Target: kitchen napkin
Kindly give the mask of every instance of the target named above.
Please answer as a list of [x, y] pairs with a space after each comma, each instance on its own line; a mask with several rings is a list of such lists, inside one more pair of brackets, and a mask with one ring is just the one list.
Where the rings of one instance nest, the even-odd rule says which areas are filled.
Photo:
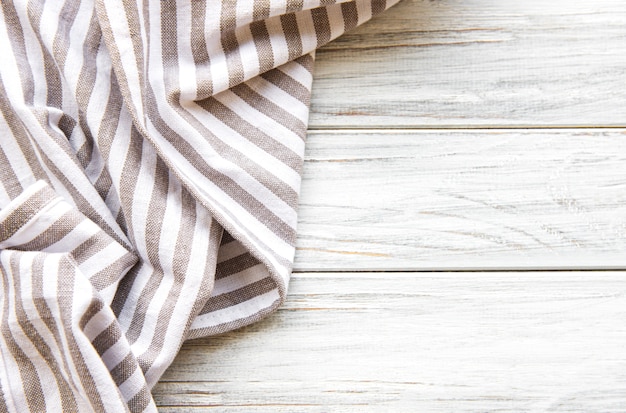
[[2, 0], [0, 13], [0, 412], [132, 412], [157, 411], [150, 390], [173, 360], [185, 340], [221, 333], [255, 322], [277, 308], [285, 298], [295, 252], [297, 212], [313, 71], [314, 50], [392, 5], [396, 0], [358, 0], [337, 2], [325, 0], [83, 0]]

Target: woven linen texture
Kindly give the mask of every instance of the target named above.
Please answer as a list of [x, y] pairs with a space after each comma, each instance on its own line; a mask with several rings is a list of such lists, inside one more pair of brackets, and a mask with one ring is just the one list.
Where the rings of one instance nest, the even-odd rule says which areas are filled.
[[0, 14], [0, 412], [139, 412], [156, 410], [150, 390], [171, 363], [185, 340], [224, 332], [255, 322], [278, 307], [285, 298], [295, 250], [298, 194], [300, 187], [315, 49], [392, 5], [392, 0], [362, 0], [339, 2], [312, 0], [136, 1], [108, 0], [82, 1], [2, 0]]

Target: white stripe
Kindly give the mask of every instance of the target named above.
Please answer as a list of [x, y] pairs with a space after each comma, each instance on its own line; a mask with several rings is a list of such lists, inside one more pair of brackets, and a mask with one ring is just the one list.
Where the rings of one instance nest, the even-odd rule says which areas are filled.
[[101, 333], [108, 328], [111, 323], [110, 309], [105, 306], [99, 311], [94, 315], [92, 316], [83, 329], [83, 333], [88, 340], [92, 341]]
[[[116, 1], [101, 1], [100, 3], [105, 11], [115, 39], [115, 44], [118, 50], [126, 79], [126, 84], [129, 89], [130, 95], [132, 105], [137, 111], [138, 121], [144, 118], [144, 114], [143, 101], [141, 96], [142, 91], [139, 85], [141, 85], [139, 74], [144, 72], [144, 67], [137, 67], [135, 51], [131, 40], [132, 36], [129, 32], [129, 23], [123, 10], [123, 6]], [[142, 36], [143, 44], [147, 44], [143, 38], [143, 31], [137, 30]], [[123, 79], [118, 78], [118, 82], [123, 82]]]
[[358, 19], [358, 25], [359, 25], [370, 19], [372, 16], [371, 0], [356, 0], [355, 3], [356, 3]]
[[310, 91], [312, 83], [313, 78], [311, 72], [297, 62], [293, 61], [285, 64], [277, 68], [282, 72], [301, 84]]
[[278, 291], [274, 289], [266, 293], [262, 294], [242, 303], [216, 311], [200, 315], [194, 320], [191, 329], [194, 330], [213, 327], [230, 322], [230, 321], [244, 318], [254, 314], [261, 310], [269, 307], [280, 298]]
[[125, 381], [120, 385], [119, 385], [118, 389], [125, 401], [127, 402], [135, 396], [144, 386], [145, 382], [141, 369], [137, 367], [133, 374]]
[[97, 252], [78, 266], [84, 274], [89, 278], [90, 278], [106, 268], [119, 259], [125, 256], [128, 252], [115, 242], [112, 242], [101, 250]]
[[[206, 8], [205, 25], [207, 29], [207, 39], [206, 37], [207, 52], [211, 63], [209, 67], [211, 75], [213, 90], [214, 93], [227, 89], [229, 84], [228, 69], [225, 58], [220, 39], [222, 34], [219, 32], [220, 26], [220, 14], [216, 7], [212, 7], [208, 3]], [[153, 27], [150, 34], [152, 39], [159, 44], [161, 43], [160, 33], [156, 33]], [[151, 48], [151, 55], [156, 52], [155, 48]], [[161, 79], [156, 78], [155, 82], [160, 82]], [[158, 62], [161, 60], [155, 60]]]
[[[258, 74], [260, 69], [259, 64], [259, 58], [258, 51], [250, 30], [250, 26], [245, 26], [239, 29], [236, 32], [238, 42], [240, 46], [239, 51], [241, 58], [245, 79], [249, 79]], [[242, 4], [245, 2], [238, 2], [238, 4]]]
[[317, 45], [317, 36], [314, 25], [311, 12], [309, 11], [303, 11], [295, 14], [297, 22], [302, 43], [302, 50], [303, 54], [307, 53], [315, 49]]
[[[302, 138], [294, 132], [290, 130], [274, 119], [257, 110], [231, 91], [227, 91], [214, 98], [229, 108], [243, 119], [253, 119], [252, 125], [259, 129], [268, 136], [292, 150], [296, 155], [303, 156], [304, 152], [304, 142]], [[275, 175], [288, 174], [289, 178], [285, 179], [286, 183], [295, 180], [299, 182], [300, 178], [297, 172], [290, 168], [291, 172], [281, 171]]]
[[[73, 392], [82, 395], [87, 394], [83, 386], [82, 382], [79, 378], [80, 376], [75, 366], [69, 346], [67, 338], [68, 333], [74, 335], [75, 333], [74, 329], [70, 332], [58, 324], [58, 318], [55, 322], [59, 328], [59, 334], [61, 339], [63, 354], [69, 368], [69, 377], [74, 386]], [[59, 269], [60, 255], [47, 255], [44, 264], [44, 274], [59, 274]], [[59, 276], [44, 276], [42, 280], [42, 287], [44, 292], [54, 291], [58, 291]], [[61, 315], [61, 309], [58, 301], [59, 297], [57, 293], [53, 298], [46, 299], [46, 303], [49, 307], [52, 314]]]
[[[185, 277], [185, 282], [181, 289], [181, 296], [176, 302], [163, 344], [164, 349], [178, 348], [182, 337], [178, 334], [185, 329], [189, 319], [174, 316], [178, 314], [190, 314], [188, 312], [195, 303], [207, 270], [212, 270], [206, 268], [207, 255], [213, 246], [209, 244], [210, 238], [210, 231], [213, 219], [204, 208], [198, 206], [197, 211], [196, 222], [192, 236], [191, 250], [188, 255], [189, 263]], [[167, 360], [171, 360], [171, 355], [165, 351], [161, 351], [154, 361], [151, 367], [145, 374], [150, 387], [158, 380], [168, 366]], [[213, 287], [209, 285], [207, 289]]]
[[[46, 406], [50, 411], [61, 411], [60, 397], [60, 393], [52, 372], [46, 360], [42, 357], [37, 349], [24, 332], [18, 322], [27, 321], [18, 318], [16, 310], [16, 300], [22, 300], [22, 296], [18, 297], [14, 294], [9, 294], [8, 305], [9, 303], [8, 323], [4, 325], [9, 332], [15, 343], [25, 354], [28, 359], [32, 363], [39, 378], [39, 382], [43, 388], [47, 391], [50, 404]], [[10, 291], [16, 292], [13, 277], [19, 278], [30, 269], [22, 267], [27, 266], [31, 263], [25, 262], [19, 262], [19, 268], [20, 274], [14, 274], [10, 267], [9, 261], [11, 256], [7, 253], [7, 261], [4, 266], [7, 276]], [[22, 254], [23, 258], [27, 254]]]
[[[198, 106], [189, 107], [189, 113], [211, 131], [216, 138], [237, 151], [242, 153], [242, 157], [246, 157], [262, 167], [265, 174], [278, 178], [293, 189], [299, 188], [300, 177], [297, 172], [247, 139], [243, 136], [220, 121], [211, 113], [206, 111]], [[260, 201], [272, 199], [276, 202], [281, 203], [283, 207], [292, 210], [291, 214], [295, 214], [292, 208], [266, 188], [239, 166], [223, 158], [210, 146], [205, 143], [206, 152], [210, 152], [210, 157], [217, 160], [209, 164], [219, 164], [225, 167], [217, 169], [239, 183], [244, 189], [249, 190], [254, 187], [262, 193], [255, 197]], [[219, 95], [232, 95], [231, 91], [226, 91]], [[187, 135], [189, 140], [192, 136]]]
[[248, 84], [252, 89], [278, 106], [283, 108], [298, 119], [304, 124], [308, 123], [309, 110], [308, 106], [301, 102], [301, 101], [272, 83], [259, 76], [248, 82]]
[[118, 340], [104, 352], [101, 356], [102, 361], [107, 368], [111, 370], [119, 364], [129, 353], [130, 347], [124, 336]]
[[190, 31], [192, 17], [191, 12], [191, 2], [181, 2], [176, 5], [177, 28], [179, 32], [177, 46], [178, 57], [179, 83], [181, 93], [179, 98], [181, 102], [192, 101], [197, 98], [197, 90], [196, 67], [191, 46], [191, 37], [187, 31]]
[[[233, 217], [228, 220], [237, 228], [238, 232], [256, 234], [260, 239], [267, 240], [267, 244], [263, 247], [257, 247], [263, 252], [269, 255], [273, 255], [272, 251], [287, 259], [292, 256], [295, 251], [294, 247], [288, 244], [257, 220], [258, 219], [237, 202], [224, 193], [215, 183], [207, 179], [194, 168], [187, 159], [181, 156], [176, 152], [175, 148], [171, 147], [168, 142], [163, 142], [163, 150], [170, 154], [172, 161], [182, 163], [180, 171], [188, 184], [193, 188], [206, 200], [212, 200], [211, 204], [223, 217]], [[214, 163], [219, 167], [223, 160], [217, 154], [204, 157], [212, 161], [215, 159]], [[156, 138], [163, 139], [158, 130], [148, 121], [149, 130]], [[214, 195], [220, 195], [219, 202], [215, 202]], [[237, 221], [245, 225], [244, 226], [238, 225]], [[272, 245], [272, 249], [269, 249], [268, 245]], [[283, 267], [277, 263], [277, 267]]]
[[280, 19], [278, 16], [266, 20], [265, 22], [273, 52], [274, 60], [274, 65], [277, 66], [287, 61], [289, 56], [287, 44]]
[[[157, 329], [167, 327], [158, 323], [158, 319], [161, 310], [169, 297], [169, 294], [172, 288], [177, 269], [173, 268], [174, 253], [180, 227], [181, 215], [181, 209], [180, 188], [172, 188], [177, 184], [170, 183], [167, 195], [165, 213], [163, 218], [163, 222], [168, 222], [167, 227], [163, 229], [166, 233], [159, 239], [158, 252], [158, 258], [162, 268], [163, 273], [162, 278], [156, 290], [145, 311], [145, 318], [143, 322], [143, 327], [139, 336], [136, 341], [132, 344], [133, 352], [139, 356], [148, 350], [151, 344]], [[154, 273], [151, 277], [152, 280], [161, 275]], [[163, 332], [168, 331], [169, 335], [169, 330], [164, 329]]]
[[[0, 110], [0, 133], [4, 134], [0, 140], [0, 146], [5, 153], [11, 169], [12, 169], [20, 182], [23, 188], [25, 188], [35, 183], [34, 174], [25, 158], [23, 153], [16, 140], [8, 138], [12, 133], [6, 120], [3, 113]], [[4, 208], [4, 204], [0, 204], [0, 208]], [[20, 125], [13, 125], [18, 127]]]
[[344, 24], [343, 15], [341, 9], [341, 4], [340, 3], [327, 6], [327, 14], [329, 22], [330, 30], [330, 41], [336, 38], [340, 35], [344, 33]]
[[268, 277], [269, 274], [266, 268], [263, 264], [259, 264], [224, 278], [216, 279], [214, 289], [211, 293], [212, 297], [231, 292]]
[[[53, 253], [60, 252], [70, 252], [94, 235], [98, 233], [101, 229], [91, 221], [85, 219], [77, 225], [65, 236], [55, 243], [44, 249], [42, 251]], [[61, 205], [66, 207], [65, 210], [56, 213], [55, 220], [58, 220], [62, 213], [71, 211], [71, 207], [63, 201]]]

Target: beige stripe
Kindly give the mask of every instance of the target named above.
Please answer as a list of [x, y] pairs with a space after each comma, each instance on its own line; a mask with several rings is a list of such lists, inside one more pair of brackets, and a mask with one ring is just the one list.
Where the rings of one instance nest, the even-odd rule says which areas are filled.
[[7, 385], [2, 383], [2, 380], [0, 380], [0, 413], [8, 413], [8, 408], [6, 402], [6, 400], [7, 396], [6, 396], [4, 388]]
[[41, 36], [41, 32], [37, 30], [41, 24], [41, 18], [43, 2], [32, 1], [28, 3], [27, 13], [32, 25], [34, 29], [34, 33], [41, 46], [40, 50], [42, 55], [44, 67], [44, 71], [46, 82], [46, 93], [47, 91], [46, 104], [48, 107], [61, 108], [62, 102], [62, 88], [60, 76], [55, 61], [50, 53], [45, 46], [44, 40]]
[[[137, 186], [137, 180], [140, 170], [143, 147], [141, 137], [134, 127], [131, 130], [130, 139], [128, 150], [122, 171], [120, 183], [120, 203], [125, 216], [132, 217], [133, 203], [133, 199]], [[117, 292], [111, 306], [117, 318], [118, 317], [132, 288], [136, 275], [137, 277], [138, 271], [130, 271], [120, 282]], [[132, 244], [135, 245], [133, 224], [131, 219], [126, 220], [128, 228], [126, 232]], [[134, 267], [138, 269], [140, 265]]]
[[[89, 108], [88, 105], [95, 86], [97, 68], [96, 63], [99, 47], [102, 40], [102, 34], [99, 27], [96, 14], [94, 9], [91, 15], [89, 27], [86, 36], [82, 41], [83, 47], [83, 60], [81, 70], [78, 79], [76, 89], [76, 99], [79, 106], [85, 114]], [[69, 41], [69, 29], [67, 32], [67, 41]], [[86, 132], [90, 129], [84, 129]]]
[[0, 109], [10, 129], [11, 135], [20, 148], [22, 153], [11, 156], [22, 156], [26, 161], [32, 172], [36, 180], [48, 180], [47, 175], [40, 163], [34, 149], [31, 144], [30, 140], [21, 120], [16, 114], [12, 105], [8, 100], [7, 95], [3, 81], [0, 81]]
[[202, 99], [210, 97], [213, 92], [213, 86], [210, 71], [210, 58], [207, 50], [207, 46], [205, 36], [206, 14], [206, 1], [191, 1], [191, 8], [192, 19], [191, 26], [191, 45], [192, 53], [196, 69], [197, 99]]
[[276, 284], [271, 277], [267, 277], [260, 280], [233, 291], [212, 297], [202, 309], [202, 314], [204, 314], [223, 309], [236, 305], [268, 292], [276, 288]]
[[[152, 112], [152, 105], [148, 105], [150, 118], [158, 129], [174, 148], [193, 164], [197, 171], [220, 187], [223, 192], [232, 198], [237, 200], [241, 205], [266, 225], [271, 230], [282, 239], [292, 245], [295, 240], [295, 231], [264, 205], [249, 194], [236, 182], [231, 178], [223, 174], [209, 165], [203, 157], [199, 155], [195, 148], [165, 124], [159, 114]], [[156, 101], [149, 86], [148, 97], [151, 101]], [[222, 105], [223, 109], [228, 109]]]
[[299, 29], [296, 18], [295, 14], [291, 13], [289, 14], [281, 15], [280, 19], [283, 31], [285, 34], [285, 38], [288, 48], [288, 59], [292, 60], [302, 55], [302, 43], [300, 37]]
[[[285, 109], [252, 89], [244, 83], [231, 89], [233, 93], [238, 96], [256, 110], [271, 118], [298, 136], [305, 141], [306, 129], [306, 125], [299, 119], [294, 116]], [[298, 166], [301, 162], [301, 155], [297, 154], [298, 161]]]
[[224, 245], [231, 242], [235, 240], [231, 234], [226, 231], [224, 231], [223, 234], [221, 241], [221, 245]]
[[[125, 357], [113, 368], [110, 371], [111, 376], [118, 387], [131, 377], [139, 367], [137, 362], [132, 352], [129, 352], [127, 356]], [[110, 348], [112, 345], [107, 347], [106, 349]]]
[[[33, 279], [44, 277], [43, 264], [33, 265], [28, 269], [22, 269], [18, 258], [20, 253], [12, 254], [11, 261], [11, 271], [13, 278], [14, 293], [16, 298], [14, 302], [14, 308], [17, 318], [17, 324], [21, 329], [23, 333], [31, 342], [52, 373], [60, 394], [62, 407], [64, 411], [77, 411], [77, 406], [70, 388], [68, 384], [65, 380], [51, 349], [33, 325], [28, 315], [24, 309], [23, 300], [27, 302], [32, 300], [22, 297], [20, 274], [23, 270], [30, 271]], [[39, 378], [45, 381], [47, 386], [51, 385], [49, 378]]]
[[[141, 90], [146, 83], [145, 74], [146, 62], [144, 62], [144, 47], [140, 34], [141, 22], [137, 8], [138, 2], [123, 1], [118, 3], [123, 4], [124, 9], [128, 25], [128, 31], [130, 35], [128, 39], [122, 39], [127, 42], [129, 39], [132, 44], [134, 52], [136, 71], [138, 78], [138, 84]], [[142, 99], [141, 106], [145, 108], [144, 93], [140, 93], [140, 98]], [[147, 23], [149, 20], [143, 20]], [[129, 106], [131, 101], [129, 101]]]
[[66, 1], [63, 6], [59, 14], [59, 18], [58, 22], [59, 26], [53, 42], [53, 52], [57, 65], [63, 70], [65, 67], [70, 41], [70, 32], [79, 10], [80, 2], [70, 1]]
[[[73, 118], [68, 115], [64, 113], [61, 116], [57, 124], [58, 128], [62, 131], [68, 141], [73, 138], [73, 134], [76, 129], [77, 122]], [[78, 134], [83, 134], [83, 130], [78, 130]], [[84, 166], [86, 164], [80, 163]]]
[[270, 12], [271, 2], [270, 0], [257, 0], [253, 2], [253, 21], [260, 21], [266, 19], [270, 16]]
[[312, 74], [313, 72], [313, 68], [314, 60], [313, 56], [310, 52], [309, 54], [302, 55], [302, 56], [296, 59], [294, 59], [294, 62], [298, 63], [300, 65]]
[[286, 13], [290, 13], [299, 11], [303, 9], [303, 0], [287, 0], [286, 3], [287, 3], [286, 8]]
[[280, 303], [280, 301], [275, 301], [272, 305], [260, 310], [252, 315], [214, 326], [195, 329], [190, 331], [189, 339], [204, 337], [222, 333], [226, 331], [234, 330], [259, 321], [275, 310]]
[[71, 251], [72, 256], [79, 265], [81, 264], [105, 248], [109, 245], [115, 241], [104, 235], [104, 233], [96, 233], [76, 247]]
[[[261, 73], [271, 69], [274, 67], [274, 56], [268, 31], [264, 21], [256, 21], [250, 24], [250, 31], [253, 37], [257, 51], [259, 67]], [[257, 10], [257, 2], [255, 2], [255, 14]], [[258, 3], [263, 3], [263, 1], [259, 1]], [[269, 10], [266, 11], [269, 15]]]
[[[186, 324], [186, 331], [187, 333], [183, 340], [200, 337], [192, 330], [190, 328], [194, 320], [201, 311], [210, 297], [211, 290], [213, 285], [213, 279], [207, 276], [202, 278], [202, 283], [199, 287], [198, 296]], [[211, 222], [210, 235], [211, 245], [215, 245], [219, 244], [221, 238], [230, 236], [215, 219]], [[207, 253], [205, 268], [209, 269], [212, 265], [215, 266], [216, 258]]]
[[[159, 312], [154, 334], [150, 345], [145, 353], [139, 356], [141, 366], [147, 371], [152, 367], [155, 360], [163, 349], [164, 342], [180, 296], [188, 275], [191, 249], [193, 240], [197, 235], [193, 233], [197, 224], [197, 216], [196, 212], [197, 204], [191, 195], [182, 187], [180, 191], [181, 203], [181, 220], [174, 250], [172, 267], [175, 269], [173, 285]], [[192, 277], [200, 273], [203, 280], [210, 279], [214, 270], [217, 251], [217, 244], [208, 244], [212, 249], [208, 251], [207, 264], [203, 269], [199, 268], [193, 268]], [[182, 341], [187, 332], [185, 328], [177, 347], [182, 345]], [[185, 318], [190, 319], [190, 314], [184, 314]], [[176, 316], [183, 316], [183, 314], [176, 314]], [[210, 288], [207, 288], [207, 295]]]
[[115, 231], [100, 214], [89, 202], [85, 197], [85, 196], [59, 168], [52, 159], [49, 158], [46, 153], [41, 153], [42, 159], [46, 166], [52, 173], [71, 194], [74, 202], [79, 210], [101, 228], [116, 241], [122, 245], [128, 245], [123, 239], [119, 237]]
[[30, 241], [21, 245], [17, 245], [12, 248], [25, 251], [40, 251], [46, 249], [66, 236], [85, 218], [73, 211], [68, 211], [58, 218], [56, 222], [53, 223]]
[[78, 325], [80, 330], [84, 331], [85, 327], [89, 322], [95, 316], [103, 309], [105, 305], [102, 300], [92, 300], [84, 311], [79, 321]]
[[295, 80], [278, 69], [274, 69], [262, 74], [261, 77], [297, 99], [305, 105], [308, 106], [310, 103], [310, 99], [311, 91]]
[[[102, 330], [91, 342], [93, 346], [97, 353], [101, 356], [108, 350], [114, 346], [123, 336], [118, 323], [114, 318], [110, 323], [108, 327]], [[114, 375], [113, 377], [117, 385], [121, 384], [125, 379], [118, 382]], [[91, 310], [95, 310], [96, 306]]]
[[[90, 162], [93, 152], [93, 145], [95, 141], [87, 121], [86, 114], [88, 110], [88, 106], [95, 84], [97, 69], [96, 63], [97, 53], [101, 40], [101, 35], [94, 10], [91, 15], [90, 22], [86, 35], [82, 42], [83, 46], [82, 66], [79, 74], [76, 89], [76, 98], [79, 108], [82, 109], [79, 113], [79, 122], [81, 129], [84, 133], [86, 140], [76, 155], [85, 169]], [[96, 182], [95, 186], [102, 199], [105, 199], [108, 192], [108, 188], [105, 189]], [[65, 41], [66, 45], [69, 44], [69, 31], [67, 29]], [[78, 12], [78, 5], [75, 11]]]
[[222, 35], [221, 42], [223, 50], [227, 63], [229, 78], [229, 87], [239, 84], [244, 80], [244, 76], [243, 67], [239, 50], [239, 45], [235, 34], [236, 18], [236, 8], [235, 3], [222, 3], [221, 9], [220, 26]]
[[6, 216], [3, 220], [0, 221], [0, 242], [3, 242], [12, 237], [19, 230], [24, 226], [40, 211], [46, 207], [55, 197], [49, 187], [43, 187], [31, 195]]
[[216, 271], [216, 279], [220, 279], [240, 272], [259, 264], [260, 262], [254, 257], [249, 253], [244, 253], [244, 254], [237, 256], [222, 262], [218, 263]]
[[380, 13], [384, 11], [387, 7], [387, 5], [386, 0], [372, 0], [372, 4], [371, 7], [372, 11], [372, 15], [375, 15]]
[[94, 183], [94, 187], [100, 196], [102, 200], [106, 200], [113, 184], [110, 173], [106, 167], [102, 169], [100, 174]]
[[[61, 333], [55, 316], [52, 312], [45, 297], [49, 295], [49, 291], [44, 291], [43, 286], [43, 276], [33, 276], [32, 289], [32, 294], [35, 299], [33, 301], [41, 320], [45, 323], [48, 328], [53, 335], [57, 346], [60, 349], [64, 347], [61, 337]], [[63, 356], [62, 359], [65, 376], [71, 382], [70, 385], [74, 391], [79, 391], [78, 384], [74, 382], [75, 377], [70, 372], [70, 367], [67, 358]], [[33, 274], [40, 275], [44, 275], [44, 254], [38, 254], [33, 261]]]
[[123, 106], [123, 98], [119, 91], [119, 87], [115, 73], [111, 71], [111, 78], [110, 91], [100, 127], [96, 135], [97, 137], [98, 148], [100, 151], [103, 159], [108, 160], [113, 142], [116, 136], [120, 121], [121, 113]]
[[[156, 292], [164, 277], [164, 271], [162, 266], [160, 253], [161, 233], [163, 226], [166, 209], [166, 204], [168, 197], [169, 174], [167, 168], [163, 162], [157, 157], [156, 161], [155, 170], [149, 174], [154, 176], [154, 181], [150, 203], [146, 212], [149, 219], [149, 223], [145, 229], [145, 236], [146, 251], [149, 264], [154, 268], [152, 274], [142, 290], [137, 301], [136, 301], [132, 320], [126, 331], [126, 335], [131, 346], [139, 337], [145, 325], [144, 321], [151, 302]], [[147, 328], [152, 328], [152, 326], [147, 326]], [[142, 365], [142, 370], [146, 370]]]
[[131, 253], [127, 253], [113, 261], [105, 268], [99, 271], [90, 277], [90, 281], [96, 290], [101, 291], [119, 281], [126, 272], [128, 270], [137, 262], [137, 257]]
[[147, 386], [145, 386], [130, 400], [129, 400], [127, 404], [130, 411], [133, 412], [143, 412], [153, 401], [151, 394]]
[[[199, 103], [204, 109], [230, 128], [235, 131], [241, 136], [245, 138], [293, 169], [297, 171], [302, 160], [300, 155], [292, 151], [292, 150], [254, 126], [234, 111], [215, 99], [210, 99]], [[231, 89], [234, 94], [236, 89], [248, 87], [243, 84]]]
[[[0, 271], [3, 278], [4, 291], [2, 324], [0, 329], [7, 347], [18, 367], [24, 395], [27, 401], [29, 410], [40, 412], [46, 411], [46, 406], [39, 376], [32, 362], [15, 340], [11, 332], [9, 325], [9, 301], [8, 297], [12, 297], [16, 296], [15, 292], [10, 288], [7, 269], [0, 267]], [[12, 253], [9, 255], [10, 261], [9, 266], [14, 267], [15, 256], [19, 253]], [[0, 251], [0, 258], [3, 254]], [[16, 300], [13, 300], [15, 306]]]
[[331, 32], [330, 28], [330, 24], [326, 8], [320, 7], [321, 8], [312, 9], [311, 14], [313, 21], [315, 29], [317, 40], [317, 48], [327, 43], [330, 39]]
[[[28, 56], [24, 39], [24, 33], [16, 10], [12, 1], [1, 1], [0, 5], [3, 11], [6, 27], [11, 45], [13, 50], [13, 54], [17, 60], [22, 88], [24, 95], [25, 103], [32, 105], [34, 92], [34, 78], [33, 71], [28, 62], [27, 57]], [[0, 96], [7, 94], [2, 89]], [[8, 123], [13, 125], [13, 122]]]
[[341, 3], [341, 11], [343, 16], [344, 22], [344, 31], [347, 31], [355, 27], [358, 23], [358, 13], [356, 3], [352, 1]]
[[[75, 282], [76, 270], [68, 258], [62, 258], [59, 263], [58, 274], [63, 274], [63, 277], [59, 279], [57, 296], [61, 314], [60, 319], [63, 323], [67, 342], [69, 347], [69, 351], [72, 356], [73, 364], [78, 372], [81, 383], [91, 404], [95, 411], [105, 411], [104, 405], [100, 394], [75, 338], [72, 333], [71, 325], [66, 325], [74, 320], [73, 309], [73, 290]], [[96, 297], [92, 297], [91, 301], [99, 301]]]
[[[11, 199], [13, 199], [23, 192], [24, 188], [22, 186], [15, 172], [12, 168], [6, 155], [1, 146], [0, 148], [0, 180], [3, 186]], [[4, 139], [8, 139], [5, 136]]]
[[[84, 113], [80, 113], [79, 118], [80, 127], [78, 130], [80, 134], [84, 139], [84, 141], [80, 147], [76, 152], [76, 156], [79, 162], [83, 169], [87, 169], [88, 166], [91, 161], [93, 153], [94, 145], [94, 139], [89, 130], [85, 117]], [[66, 136], [70, 137], [66, 132]], [[69, 141], [72, 143], [73, 139]]]

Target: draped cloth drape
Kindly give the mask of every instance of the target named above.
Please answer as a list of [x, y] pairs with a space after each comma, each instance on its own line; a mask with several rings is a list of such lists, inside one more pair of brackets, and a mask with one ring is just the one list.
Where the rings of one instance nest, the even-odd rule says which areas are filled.
[[272, 312], [284, 300], [294, 257], [296, 234], [296, 217], [315, 49], [392, 5], [394, 0], [360, 0], [340, 2], [321, 0], [83, 0], [1, 0], [0, 17], [0, 412], [140, 412], [157, 410], [150, 392], [185, 340], [220, 333], [249, 324]]

